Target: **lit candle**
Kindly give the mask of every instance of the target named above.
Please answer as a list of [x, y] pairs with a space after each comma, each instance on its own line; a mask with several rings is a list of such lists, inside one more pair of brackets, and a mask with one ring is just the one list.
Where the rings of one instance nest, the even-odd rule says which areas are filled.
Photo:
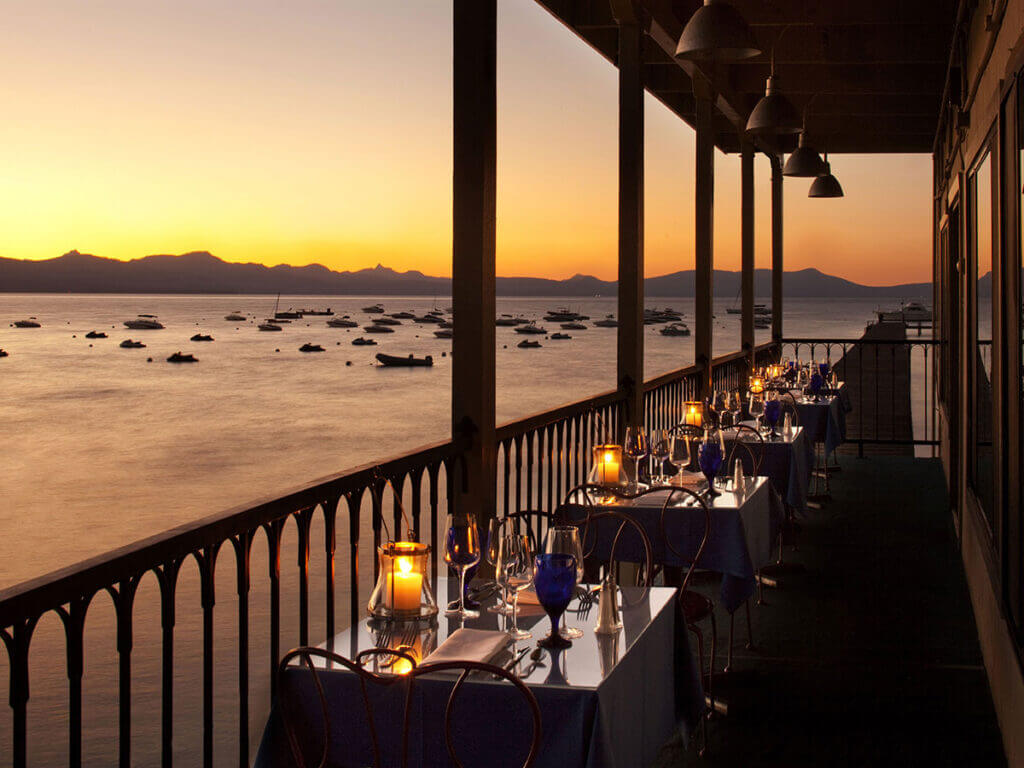
[[685, 410], [683, 422], [686, 425], [701, 427], [703, 423], [703, 414], [701, 404], [696, 402], [689, 402], [685, 404]]
[[763, 393], [764, 389], [764, 385], [763, 380], [759, 377], [756, 376], [751, 379], [750, 384], [750, 392], [754, 394], [759, 394]]
[[594, 467], [590, 481], [600, 485], [619, 485], [621, 481], [621, 472], [622, 450], [620, 446], [612, 444], [594, 446], [592, 456]]
[[394, 559], [395, 568], [387, 576], [385, 598], [385, 604], [393, 610], [398, 611], [419, 611], [422, 591], [423, 575], [414, 571], [412, 559], [399, 556]]

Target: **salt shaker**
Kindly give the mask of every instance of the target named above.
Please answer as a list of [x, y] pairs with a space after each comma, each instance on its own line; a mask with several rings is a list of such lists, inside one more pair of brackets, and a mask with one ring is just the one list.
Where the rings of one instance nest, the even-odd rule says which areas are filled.
[[744, 489], [745, 485], [743, 466], [741, 459], [737, 458], [734, 463], [733, 482], [733, 486], [736, 491], [739, 492]]

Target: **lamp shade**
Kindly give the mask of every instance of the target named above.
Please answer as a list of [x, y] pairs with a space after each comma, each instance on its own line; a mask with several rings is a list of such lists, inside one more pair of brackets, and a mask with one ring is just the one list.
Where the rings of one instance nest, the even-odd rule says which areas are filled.
[[837, 179], [831, 173], [829, 162], [824, 162], [824, 166], [823, 173], [816, 177], [809, 190], [808, 197], [815, 198], [840, 198], [845, 196], [843, 190]]
[[787, 159], [782, 171], [784, 176], [799, 177], [816, 177], [824, 171], [824, 164], [818, 152], [805, 144], [805, 134], [801, 133], [798, 147]]
[[777, 91], [773, 83], [774, 78], [768, 77], [765, 96], [760, 100], [751, 113], [746, 124], [746, 134], [754, 136], [774, 136], [800, 133], [802, 129], [801, 120], [796, 110], [787, 98]]
[[735, 8], [722, 0], [705, 0], [704, 4], [691, 17], [684, 28], [679, 40], [675, 55], [680, 58], [698, 60], [736, 61], [753, 57], [761, 53], [747, 24]]

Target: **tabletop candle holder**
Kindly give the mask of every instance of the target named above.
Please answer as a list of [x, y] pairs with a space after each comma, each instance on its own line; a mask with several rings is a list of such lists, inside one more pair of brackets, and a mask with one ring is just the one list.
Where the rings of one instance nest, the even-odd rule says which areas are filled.
[[439, 613], [428, 573], [429, 545], [413, 541], [400, 541], [383, 544], [378, 549], [379, 570], [377, 583], [369, 599], [368, 608], [370, 615], [380, 619], [414, 620], [432, 617]]
[[704, 423], [704, 404], [699, 401], [686, 401], [684, 404], [683, 419], [683, 424], [690, 426], [703, 427]]
[[593, 445], [592, 452], [592, 468], [588, 477], [590, 483], [605, 486], [621, 486], [625, 484], [626, 478], [623, 470], [622, 451], [622, 446], [614, 444]]
[[755, 376], [750, 378], [749, 386], [749, 390], [752, 394], [761, 395], [764, 391], [764, 381], [760, 376]]

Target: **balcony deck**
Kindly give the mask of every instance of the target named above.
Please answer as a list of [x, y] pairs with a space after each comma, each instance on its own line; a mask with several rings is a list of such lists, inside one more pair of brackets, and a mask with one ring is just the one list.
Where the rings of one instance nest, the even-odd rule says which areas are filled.
[[[1006, 765], [978, 642], [961, 561], [957, 555], [941, 466], [938, 460], [888, 456], [861, 459], [843, 456], [841, 473], [833, 478], [833, 503], [801, 522], [800, 551], [786, 557], [807, 567], [805, 572], [787, 577], [781, 589], [764, 591], [766, 604], [754, 610], [755, 651], [744, 650], [745, 632], [736, 617], [735, 685], [717, 685], [731, 703], [728, 717], [716, 719], [709, 730], [709, 753], [703, 761], [674, 744], [665, 748], [659, 766], [706, 765], [724, 766], [985, 765]], [[728, 616], [719, 615], [720, 638], [728, 633]]]

